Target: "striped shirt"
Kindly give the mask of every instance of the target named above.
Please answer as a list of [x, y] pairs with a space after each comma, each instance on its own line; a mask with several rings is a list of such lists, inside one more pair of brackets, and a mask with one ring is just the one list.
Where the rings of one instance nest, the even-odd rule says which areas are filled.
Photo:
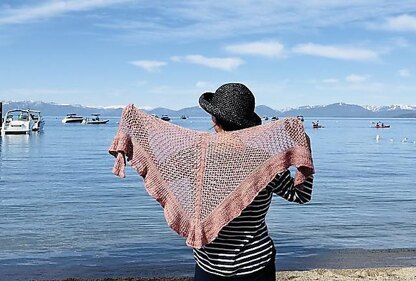
[[310, 201], [311, 197], [313, 181], [313, 176], [309, 177], [302, 186], [294, 186], [294, 179], [291, 177], [289, 169], [284, 172], [279, 174], [259, 193], [251, 204], [242, 211], [241, 215], [222, 228], [215, 240], [199, 249], [193, 249], [194, 257], [198, 266], [207, 272], [221, 276], [233, 276], [250, 274], [262, 269], [271, 261], [274, 259], [275, 251], [273, 242], [269, 235], [265, 221], [265, 217], [269, 208], [273, 193], [278, 195], [289, 201], [302, 204]]

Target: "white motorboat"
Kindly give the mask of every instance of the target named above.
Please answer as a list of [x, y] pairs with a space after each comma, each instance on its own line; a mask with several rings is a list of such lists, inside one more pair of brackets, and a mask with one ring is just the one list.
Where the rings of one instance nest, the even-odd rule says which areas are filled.
[[34, 121], [34, 126], [33, 124], [32, 131], [42, 132], [43, 128], [45, 122], [42, 117], [40, 111], [30, 110], [30, 112], [31, 116]]
[[83, 119], [82, 124], [105, 124], [109, 122], [109, 119], [103, 120], [99, 118], [100, 114], [96, 113], [93, 114], [91, 114], [92, 116], [91, 118], [87, 118]]
[[170, 121], [171, 120], [169, 116], [167, 115], [162, 115], [161, 119], [165, 121]]
[[41, 116], [39, 111], [32, 110], [26, 109], [28, 110], [15, 109], [13, 110], [9, 110], [6, 114], [4, 119], [4, 123], [2, 125], [2, 134], [29, 134], [33, 131], [40, 131], [43, 127], [44, 122]]
[[77, 116], [76, 114], [72, 113], [71, 114], [67, 114], [62, 120], [62, 123], [83, 123], [81, 122], [85, 119], [81, 116]]

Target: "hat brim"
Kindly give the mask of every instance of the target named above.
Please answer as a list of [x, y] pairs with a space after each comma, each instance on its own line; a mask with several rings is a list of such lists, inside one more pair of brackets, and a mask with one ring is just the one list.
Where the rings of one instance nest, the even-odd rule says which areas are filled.
[[210, 92], [206, 92], [201, 95], [199, 99], [199, 103], [202, 108], [207, 112], [213, 116], [226, 121], [234, 123], [242, 128], [246, 128], [262, 124], [261, 123], [261, 118], [253, 111], [251, 115], [247, 117], [247, 116], [234, 115], [230, 116], [230, 114], [226, 113], [222, 110], [221, 110], [216, 106], [211, 103], [212, 98], [214, 93]]

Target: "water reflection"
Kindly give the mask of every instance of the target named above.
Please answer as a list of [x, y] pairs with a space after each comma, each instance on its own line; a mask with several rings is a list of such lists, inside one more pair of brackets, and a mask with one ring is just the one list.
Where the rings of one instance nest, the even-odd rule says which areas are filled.
[[14, 134], [8, 135], [1, 135], [1, 145], [3, 152], [3, 154], [8, 153], [11, 155], [15, 155], [15, 153], [24, 153], [22, 154], [30, 153], [32, 146], [32, 148], [38, 145], [42, 138], [43, 133], [35, 132], [31, 134], [13, 135]]
[[1, 139], [7, 143], [8, 142], [14, 143], [15, 142], [22, 143], [27, 143], [29, 139], [30, 135], [28, 134], [3, 134]]

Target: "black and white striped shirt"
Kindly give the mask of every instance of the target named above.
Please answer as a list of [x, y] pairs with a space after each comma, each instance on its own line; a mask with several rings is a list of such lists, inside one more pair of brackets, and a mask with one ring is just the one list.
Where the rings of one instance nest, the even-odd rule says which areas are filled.
[[273, 242], [269, 236], [267, 227], [265, 221], [265, 217], [270, 205], [273, 193], [278, 195], [289, 201], [302, 204], [310, 201], [311, 197], [313, 181], [313, 176], [309, 177], [302, 186], [294, 186], [294, 180], [291, 176], [289, 170], [279, 174], [259, 193], [251, 204], [242, 211], [241, 215], [222, 228], [215, 240], [201, 248], [193, 250], [195, 260], [199, 267], [205, 271], [216, 275], [225, 276], [233, 276], [250, 274], [262, 269], [274, 258], [275, 251]]

